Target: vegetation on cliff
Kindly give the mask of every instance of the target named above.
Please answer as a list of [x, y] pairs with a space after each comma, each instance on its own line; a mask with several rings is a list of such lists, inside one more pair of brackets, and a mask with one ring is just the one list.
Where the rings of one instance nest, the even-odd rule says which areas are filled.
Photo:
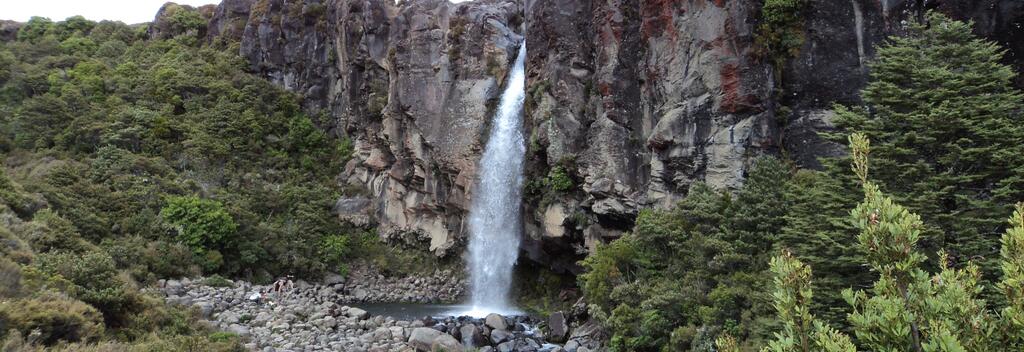
[[1024, 199], [1024, 127], [1020, 93], [1012, 87], [1013, 70], [999, 62], [1004, 52], [995, 44], [973, 37], [970, 25], [932, 13], [925, 24], [912, 24], [905, 37], [895, 37], [880, 47], [871, 68], [871, 83], [863, 90], [864, 107], [838, 107], [837, 130], [827, 137], [842, 142], [859, 133], [852, 157], [866, 156], [866, 139], [873, 140], [871, 182], [867, 181], [867, 161], [848, 157], [825, 159], [823, 171], [793, 170], [785, 162], [763, 159], [753, 168], [744, 187], [734, 193], [716, 192], [698, 184], [673, 211], [643, 210], [632, 233], [605, 246], [583, 262], [588, 271], [579, 280], [596, 316], [612, 331], [611, 348], [618, 351], [713, 350], [715, 338], [723, 350], [756, 350], [766, 345], [771, 350], [900, 350], [913, 346], [920, 350], [982, 350], [1019, 342], [1012, 320], [1019, 302], [1015, 237], [1004, 234], [1012, 205]]

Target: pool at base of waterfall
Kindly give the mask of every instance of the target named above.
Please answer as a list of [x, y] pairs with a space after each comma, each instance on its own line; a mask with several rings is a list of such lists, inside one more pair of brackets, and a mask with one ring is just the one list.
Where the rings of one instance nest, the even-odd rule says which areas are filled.
[[[467, 304], [428, 304], [406, 303], [372, 303], [356, 305], [373, 316], [387, 317], [400, 321], [415, 322], [413, 326], [423, 327], [436, 330], [454, 337], [465, 346], [489, 346], [486, 350], [495, 351], [505, 350], [520, 351], [547, 352], [558, 350], [561, 346], [545, 342], [545, 335], [539, 327], [543, 320], [518, 311], [495, 312], [488, 309], [479, 309]], [[494, 328], [493, 316], [487, 317], [493, 313], [499, 314], [498, 321], [502, 328]], [[503, 337], [497, 338], [489, 335], [498, 333], [497, 329], [501, 329]], [[474, 332], [475, 336], [464, 335], [469, 332]]]
[[521, 316], [528, 315], [523, 312], [517, 311], [499, 311], [488, 309], [475, 308], [471, 305], [467, 304], [429, 304], [407, 303], [366, 303], [355, 305], [371, 314], [380, 316], [391, 317], [397, 320], [408, 320], [408, 321], [430, 317], [435, 319], [449, 317], [459, 317], [466, 316], [474, 318], [483, 318], [492, 313], [496, 313], [505, 316]]

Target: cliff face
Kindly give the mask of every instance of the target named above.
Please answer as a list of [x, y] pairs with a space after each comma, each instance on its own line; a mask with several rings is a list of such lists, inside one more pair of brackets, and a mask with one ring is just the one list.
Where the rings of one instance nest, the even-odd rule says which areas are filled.
[[238, 23], [246, 21], [240, 34], [241, 53], [261, 75], [305, 97], [304, 105], [325, 129], [354, 142], [354, 157], [339, 174], [344, 183], [366, 190], [367, 197], [341, 198], [336, 209], [342, 217], [357, 222], [376, 222], [383, 236], [428, 247], [441, 256], [465, 239], [464, 218], [467, 213], [478, 160], [490, 116], [508, 69], [521, 41], [522, 4], [512, 1], [486, 1], [456, 5], [440, 0], [417, 1], [398, 6], [390, 0], [291, 1], [277, 0], [230, 0], [219, 5], [208, 32], [237, 33]]
[[[771, 66], [755, 45], [761, 2], [718, 0], [486, 0], [454, 4], [441, 0], [304, 0], [226, 0], [215, 9], [206, 32], [211, 42], [221, 37], [241, 40], [241, 53], [258, 73], [306, 97], [304, 104], [326, 130], [354, 141], [356, 155], [340, 173], [343, 182], [365, 189], [368, 196], [341, 198], [336, 209], [341, 217], [357, 222], [375, 222], [384, 237], [423, 245], [440, 255], [452, 253], [466, 239], [464, 220], [474, 188], [477, 165], [493, 109], [511, 63], [524, 36], [529, 39], [526, 120], [529, 146], [527, 174], [530, 181], [545, 178], [553, 167], [561, 167], [577, 186], [573, 191], [531, 198], [524, 204], [525, 252], [536, 261], [566, 270], [599, 241], [614, 238], [630, 227], [639, 207], [671, 206], [697, 181], [721, 188], [740, 186], [747, 168], [756, 156], [785, 149], [804, 165], [815, 166], [814, 157], [842, 152], [817, 138], [816, 131], [828, 128], [832, 103], [854, 103], [867, 78], [867, 63], [886, 36], [900, 33], [907, 20], [930, 8], [977, 22], [977, 31], [1010, 48], [1009, 60], [1021, 68], [1023, 5], [1011, 0], [938, 1], [886, 0], [810, 1], [805, 15], [803, 48], [781, 71]], [[784, 105], [791, 114], [776, 114]]]

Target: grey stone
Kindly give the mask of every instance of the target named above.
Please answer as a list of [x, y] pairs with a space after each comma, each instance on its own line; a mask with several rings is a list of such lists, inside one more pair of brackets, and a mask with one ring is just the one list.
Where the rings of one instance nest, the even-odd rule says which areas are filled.
[[337, 284], [341, 284], [345, 282], [345, 277], [335, 273], [327, 273], [323, 279], [323, 284], [328, 286]]
[[210, 302], [198, 302], [194, 304], [198, 309], [201, 317], [206, 318], [210, 318], [214, 310], [214, 304]]
[[419, 351], [430, 351], [435, 339], [443, 334], [443, 333], [434, 329], [423, 327], [413, 329], [407, 342]]
[[490, 327], [496, 329], [503, 330], [507, 330], [508, 326], [503, 316], [499, 314], [495, 313], [489, 313], [485, 318], [485, 324]]
[[248, 337], [252, 334], [251, 333], [249, 328], [238, 324], [232, 324], [228, 327], [227, 331], [238, 335], [244, 337]]
[[459, 332], [463, 343], [471, 347], [475, 347], [483, 345], [486, 342], [479, 328], [475, 324], [470, 323], [462, 325], [459, 329]]
[[348, 316], [358, 318], [356, 319], [363, 320], [369, 318], [369, 313], [366, 311], [362, 309], [351, 307], [353, 308], [349, 308], [348, 312]]
[[490, 335], [490, 339], [491, 343], [495, 344], [499, 344], [508, 340], [512, 336], [508, 331], [500, 329], [496, 329], [491, 331]]
[[431, 351], [444, 352], [462, 352], [463, 348], [462, 344], [456, 339], [452, 336], [447, 334], [443, 334], [435, 338], [431, 346]]
[[564, 342], [568, 334], [568, 324], [564, 313], [560, 311], [550, 314], [548, 321], [549, 336], [548, 337], [549, 341], [559, 343]]

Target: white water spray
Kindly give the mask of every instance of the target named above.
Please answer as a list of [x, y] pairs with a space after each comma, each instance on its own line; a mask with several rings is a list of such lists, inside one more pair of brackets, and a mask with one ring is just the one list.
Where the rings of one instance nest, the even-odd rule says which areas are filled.
[[509, 299], [513, 267], [517, 259], [521, 230], [520, 208], [523, 179], [523, 163], [525, 148], [522, 127], [522, 108], [525, 96], [525, 67], [526, 45], [524, 40], [510, 73], [507, 86], [501, 97], [490, 136], [479, 164], [480, 178], [470, 211], [469, 228], [470, 232], [469, 259], [472, 310], [463, 315], [480, 316], [490, 313], [515, 313]]

